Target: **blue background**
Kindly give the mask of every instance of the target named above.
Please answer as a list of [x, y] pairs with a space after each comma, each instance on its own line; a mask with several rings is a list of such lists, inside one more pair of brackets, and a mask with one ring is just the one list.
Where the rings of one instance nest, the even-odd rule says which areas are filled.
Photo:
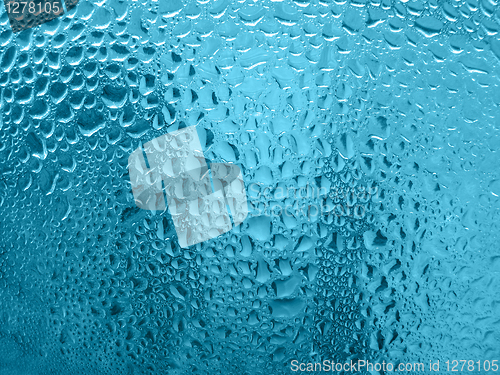
[[[4, 9], [0, 21], [0, 374], [290, 374], [292, 360], [303, 362], [366, 360], [399, 362], [461, 359], [492, 360], [500, 357], [499, 237], [500, 53], [498, 4], [491, 0], [435, 1], [350, 0], [346, 1], [128, 1], [81, 1], [71, 12], [41, 26], [13, 35]], [[330, 198], [344, 207], [360, 203], [365, 210], [362, 216], [325, 214], [312, 216], [250, 215], [243, 225], [217, 238], [188, 249], [179, 248], [170, 215], [139, 210], [134, 204], [127, 168], [128, 155], [142, 143], [183, 126], [197, 125], [208, 160], [241, 164], [247, 186], [256, 182], [264, 189], [322, 187], [345, 193]], [[268, 193], [253, 198], [253, 205], [295, 204], [279, 196], [270, 203]], [[306, 204], [318, 204], [318, 196], [306, 198]], [[372, 189], [368, 197], [353, 193]]]

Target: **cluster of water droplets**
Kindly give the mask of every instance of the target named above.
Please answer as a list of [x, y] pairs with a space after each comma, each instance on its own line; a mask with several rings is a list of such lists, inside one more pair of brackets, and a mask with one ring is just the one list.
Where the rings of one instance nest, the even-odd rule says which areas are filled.
[[[69, 14], [14, 35], [5, 10], [0, 17], [0, 217], [0, 369], [7, 373], [178, 374], [278, 374], [290, 372], [290, 361], [409, 360], [443, 359], [452, 355], [476, 360], [498, 356], [498, 280], [491, 271], [500, 263], [494, 251], [497, 240], [500, 184], [495, 162], [499, 144], [499, 6], [494, 0], [424, 1], [353, 0], [349, 1], [137, 1], [106, 0], [97, 2], [81, 1]], [[128, 155], [140, 145], [169, 131], [196, 125], [208, 160], [241, 164], [246, 184], [260, 184], [251, 204], [287, 206], [288, 200], [276, 193], [281, 189], [323, 188], [345, 194], [303, 198], [306, 207], [329, 200], [352, 214], [304, 214], [250, 215], [239, 228], [187, 250], [179, 248], [170, 216], [138, 209], [134, 203], [127, 168]], [[270, 203], [265, 189], [275, 196]]]

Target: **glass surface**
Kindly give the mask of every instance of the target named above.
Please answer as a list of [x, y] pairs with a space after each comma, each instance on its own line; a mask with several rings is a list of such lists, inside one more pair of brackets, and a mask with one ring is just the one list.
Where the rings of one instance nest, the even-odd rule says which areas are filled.
[[[59, 13], [36, 14], [15, 21], [5, 0], [0, 22], [0, 375], [93, 374], [265, 374], [326, 373], [340, 363], [345, 374], [390, 374], [389, 363], [409, 374], [500, 374], [500, 230], [500, 88], [500, 7], [497, 0], [386, 0], [182, 1], [58, 0]], [[142, 207], [133, 193], [138, 184], [153, 186]], [[187, 138], [160, 148], [158, 142], [189, 132]], [[148, 151], [157, 164], [149, 166]]]

